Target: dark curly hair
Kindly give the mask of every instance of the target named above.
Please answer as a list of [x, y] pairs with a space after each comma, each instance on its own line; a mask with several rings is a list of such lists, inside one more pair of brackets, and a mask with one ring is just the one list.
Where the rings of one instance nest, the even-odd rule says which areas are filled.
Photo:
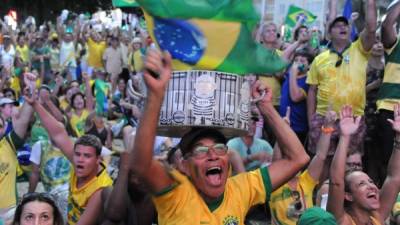
[[63, 217], [62, 217], [61, 213], [56, 204], [55, 201], [51, 195], [47, 193], [42, 193], [32, 192], [34, 193], [29, 193], [24, 196], [20, 204], [17, 206], [12, 225], [20, 225], [22, 212], [26, 204], [34, 201], [43, 202], [48, 204], [52, 207], [53, 211], [53, 225], [64, 225]]

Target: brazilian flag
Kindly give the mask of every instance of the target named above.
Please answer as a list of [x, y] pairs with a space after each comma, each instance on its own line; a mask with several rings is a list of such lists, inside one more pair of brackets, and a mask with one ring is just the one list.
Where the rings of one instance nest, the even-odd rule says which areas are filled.
[[314, 19], [318, 18], [310, 12], [306, 10], [296, 6], [292, 5], [290, 5], [287, 16], [285, 20], [285, 24], [291, 27], [295, 27], [296, 24], [298, 20], [302, 20], [302, 24], [310, 24], [316, 20]]
[[115, 7], [137, 7], [140, 5], [134, 0], [112, 0], [112, 5]]
[[198, 0], [137, 0], [144, 10], [149, 33], [152, 38], [161, 49], [169, 51], [174, 59], [174, 69], [201, 69], [222, 71], [239, 74], [258, 73], [266, 73], [271, 74], [281, 71], [286, 67], [286, 63], [275, 53], [265, 48], [261, 45], [255, 42], [252, 36], [252, 32], [254, 27], [260, 19], [253, 6], [252, 1], [248, 0], [222, 0], [218, 1]]

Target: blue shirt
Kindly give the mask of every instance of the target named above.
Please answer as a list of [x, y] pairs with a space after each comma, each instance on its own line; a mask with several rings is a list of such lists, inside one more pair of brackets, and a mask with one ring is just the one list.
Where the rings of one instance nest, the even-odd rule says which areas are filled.
[[[281, 116], [284, 117], [286, 114], [286, 110], [288, 106], [291, 108], [291, 112], [290, 117], [291, 128], [296, 132], [306, 132], [308, 131], [307, 108], [306, 99], [296, 103], [297, 102], [292, 101], [290, 97], [289, 82], [289, 75], [288, 72], [285, 76], [285, 80], [282, 86], [281, 90], [280, 109], [279, 111]], [[306, 94], [308, 92], [309, 86], [306, 82], [307, 76], [303, 76], [305, 77], [298, 78], [297, 81], [299, 88], [303, 89]]]
[[[247, 146], [240, 137], [235, 137], [237, 138], [230, 139], [227, 144], [228, 148], [234, 150], [239, 153], [239, 154], [242, 158], [246, 158], [248, 155], [253, 154], [264, 151], [272, 155], [273, 151], [273, 149], [270, 144], [266, 141], [262, 139], [258, 138], [254, 138], [252, 145], [248, 148]], [[253, 161], [253, 162], [247, 164], [246, 166], [246, 170], [248, 171], [256, 169], [260, 167], [261, 166], [261, 162], [257, 161]], [[250, 150], [250, 154], [246, 154], [248, 149], [251, 149]]]

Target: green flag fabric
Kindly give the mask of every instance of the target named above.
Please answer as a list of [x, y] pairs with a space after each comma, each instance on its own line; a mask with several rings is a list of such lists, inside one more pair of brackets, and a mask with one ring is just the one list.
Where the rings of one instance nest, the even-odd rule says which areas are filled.
[[107, 94], [109, 89], [109, 85], [104, 81], [99, 79], [95, 79], [94, 84], [95, 86], [94, 91], [95, 89], [96, 107], [96, 113], [99, 115], [105, 115], [108, 111], [108, 103]]
[[112, 5], [115, 7], [137, 7], [140, 5], [134, 0], [112, 0]]
[[287, 25], [294, 28], [298, 20], [302, 20], [302, 23], [305, 24], [310, 24], [313, 22], [314, 22], [317, 17], [310, 12], [306, 10], [296, 6], [292, 5], [291, 4], [288, 10], [288, 13], [285, 20], [285, 25]]
[[217, 1], [201, 0], [138, 0], [138, 3], [144, 8], [146, 21], [149, 33], [157, 45], [163, 50], [168, 50], [174, 59], [174, 69], [197, 69], [214, 70], [239, 74], [244, 75], [250, 73], [266, 73], [271, 74], [281, 71], [286, 67], [286, 63], [275, 53], [265, 48], [261, 45], [255, 42], [252, 36], [252, 32], [255, 25], [259, 18], [250, 0], [221, 0]]

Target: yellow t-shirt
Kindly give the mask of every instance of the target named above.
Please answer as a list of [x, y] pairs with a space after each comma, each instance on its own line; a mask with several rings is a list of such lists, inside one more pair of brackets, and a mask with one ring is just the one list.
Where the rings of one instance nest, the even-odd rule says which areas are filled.
[[134, 68], [136, 72], [141, 72], [143, 70], [144, 66], [143, 57], [144, 57], [141, 51], [142, 50], [138, 50], [133, 53]]
[[97, 42], [93, 41], [90, 37], [87, 42], [88, 50], [88, 55], [87, 62], [90, 67], [97, 68], [103, 68], [103, 64], [102, 57], [103, 59], [103, 54], [107, 46], [105, 41]]
[[85, 124], [86, 120], [90, 113], [88, 110], [84, 109], [82, 112], [82, 113], [79, 117], [74, 111], [70, 119], [70, 123], [71, 127], [74, 131], [78, 138], [84, 135], [85, 133]]
[[[272, 89], [272, 98], [273, 104], [274, 106], [278, 106], [280, 105], [281, 89], [281, 84], [279, 80], [280, 79], [275, 76], [277, 75], [270, 75], [264, 74], [259, 76], [259, 80], [265, 85], [266, 85]], [[280, 56], [282, 56], [283, 52], [277, 49], [275, 49], [276, 53]]]
[[24, 63], [28, 63], [30, 59], [29, 54], [30, 50], [28, 46], [28, 45], [24, 44], [26, 45], [23, 45], [23, 47], [20, 47], [18, 44], [16, 47], [16, 51], [18, 55], [22, 60]]
[[217, 201], [212, 204], [207, 205], [194, 186], [188, 177], [175, 170], [171, 171], [171, 176], [175, 179], [176, 183], [172, 188], [161, 194], [152, 197], [158, 213], [158, 220], [160, 225], [204, 224], [214, 225], [215, 224], [232, 224], [243, 225], [245, 217], [250, 207], [254, 205], [264, 203], [270, 196], [271, 186], [268, 169], [262, 168], [250, 172], [242, 173], [233, 177], [228, 178], [223, 196]]
[[100, 189], [107, 187], [112, 185], [112, 180], [108, 174], [105, 165], [101, 162], [102, 170], [98, 175], [83, 186], [77, 189], [77, 178], [73, 168], [72, 171], [70, 181], [70, 190], [68, 198], [68, 225], [72, 225], [76, 224], [79, 220], [80, 216], [83, 214], [87, 204], [93, 194]]
[[336, 63], [339, 59], [338, 54], [330, 50], [327, 50], [321, 53], [314, 59], [307, 77], [307, 83], [311, 85], [318, 85], [316, 113], [324, 116], [330, 103], [334, 111], [339, 112], [342, 106], [347, 104], [352, 106], [355, 115], [363, 115], [364, 111], [366, 94], [366, 68], [368, 61], [368, 53], [364, 50], [360, 38], [358, 40], [352, 43], [343, 53], [343, 58], [340, 66], [336, 67]]
[[[296, 225], [298, 218], [295, 214], [294, 210], [294, 204], [296, 200], [294, 195], [288, 184], [286, 183], [271, 194], [270, 206], [272, 219], [272, 224], [279, 225]], [[298, 211], [303, 211], [307, 208], [313, 207], [312, 197], [313, 195], [313, 191], [318, 182], [312, 178], [307, 169], [298, 177], [298, 181], [296, 189], [296, 193], [300, 199], [301, 204]]]
[[0, 209], [8, 208], [16, 205], [16, 182], [18, 162], [16, 154], [16, 149], [23, 146], [24, 141], [19, 137], [12, 130], [7, 136], [3, 137], [0, 141], [0, 200], [1, 198], [0, 205]]

